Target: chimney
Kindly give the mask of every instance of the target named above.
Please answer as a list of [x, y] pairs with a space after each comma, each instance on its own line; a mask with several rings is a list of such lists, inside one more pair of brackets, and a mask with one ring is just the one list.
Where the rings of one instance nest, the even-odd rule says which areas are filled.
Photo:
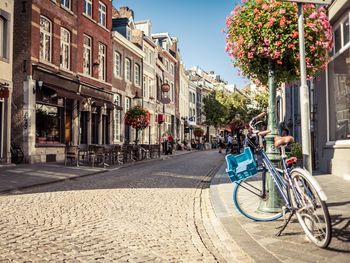
[[134, 14], [133, 10], [128, 7], [120, 7], [119, 12], [119, 18], [126, 18], [130, 19], [130, 18], [134, 19]]

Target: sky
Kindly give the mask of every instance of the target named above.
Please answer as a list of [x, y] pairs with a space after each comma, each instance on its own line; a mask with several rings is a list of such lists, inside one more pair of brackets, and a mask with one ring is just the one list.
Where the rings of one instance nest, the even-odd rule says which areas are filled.
[[178, 47], [180, 50], [181, 56], [186, 68], [197, 66], [208, 72], [213, 70], [230, 84], [236, 84], [239, 88], [249, 84], [248, 80], [244, 79], [239, 76], [237, 71], [232, 65], [231, 59], [225, 51], [225, 33], [220, 31], [225, 28], [225, 23], [226, 17], [232, 10], [236, 1], [222, 0], [121, 0], [113, 0], [113, 5], [117, 8], [123, 6], [127, 6], [134, 11], [134, 21], [146, 20], [150, 20], [152, 24], [152, 33], [168, 32], [173, 37], [177, 37], [179, 42]]

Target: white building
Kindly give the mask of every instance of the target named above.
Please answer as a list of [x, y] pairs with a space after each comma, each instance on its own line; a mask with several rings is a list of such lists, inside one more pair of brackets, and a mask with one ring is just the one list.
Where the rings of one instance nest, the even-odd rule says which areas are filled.
[[12, 81], [12, 71], [13, 59], [12, 55], [13, 51], [13, 30], [14, 8], [14, 0], [1, 0], [0, 3], [0, 163], [9, 163], [11, 160], [10, 148], [11, 136], [11, 102], [13, 82]]

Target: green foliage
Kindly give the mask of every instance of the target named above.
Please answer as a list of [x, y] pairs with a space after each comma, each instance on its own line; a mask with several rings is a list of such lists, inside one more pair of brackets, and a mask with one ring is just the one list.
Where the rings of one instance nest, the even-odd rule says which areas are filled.
[[216, 128], [220, 127], [224, 123], [226, 110], [225, 106], [217, 100], [216, 95], [216, 91], [212, 91], [206, 98], [205, 96], [203, 100], [204, 106], [204, 114], [206, 117], [206, 124], [209, 125], [213, 126]]
[[302, 147], [300, 143], [296, 142], [295, 142], [291, 144], [291, 149], [289, 155], [288, 153], [289, 157], [297, 157], [298, 159], [302, 159], [303, 155], [302, 157]]

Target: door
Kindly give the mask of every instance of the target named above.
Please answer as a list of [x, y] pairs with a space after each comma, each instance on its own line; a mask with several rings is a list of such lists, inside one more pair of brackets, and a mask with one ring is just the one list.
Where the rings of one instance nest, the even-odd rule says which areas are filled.
[[70, 110], [66, 110], [65, 113], [65, 144], [71, 144], [72, 142], [72, 111]]

